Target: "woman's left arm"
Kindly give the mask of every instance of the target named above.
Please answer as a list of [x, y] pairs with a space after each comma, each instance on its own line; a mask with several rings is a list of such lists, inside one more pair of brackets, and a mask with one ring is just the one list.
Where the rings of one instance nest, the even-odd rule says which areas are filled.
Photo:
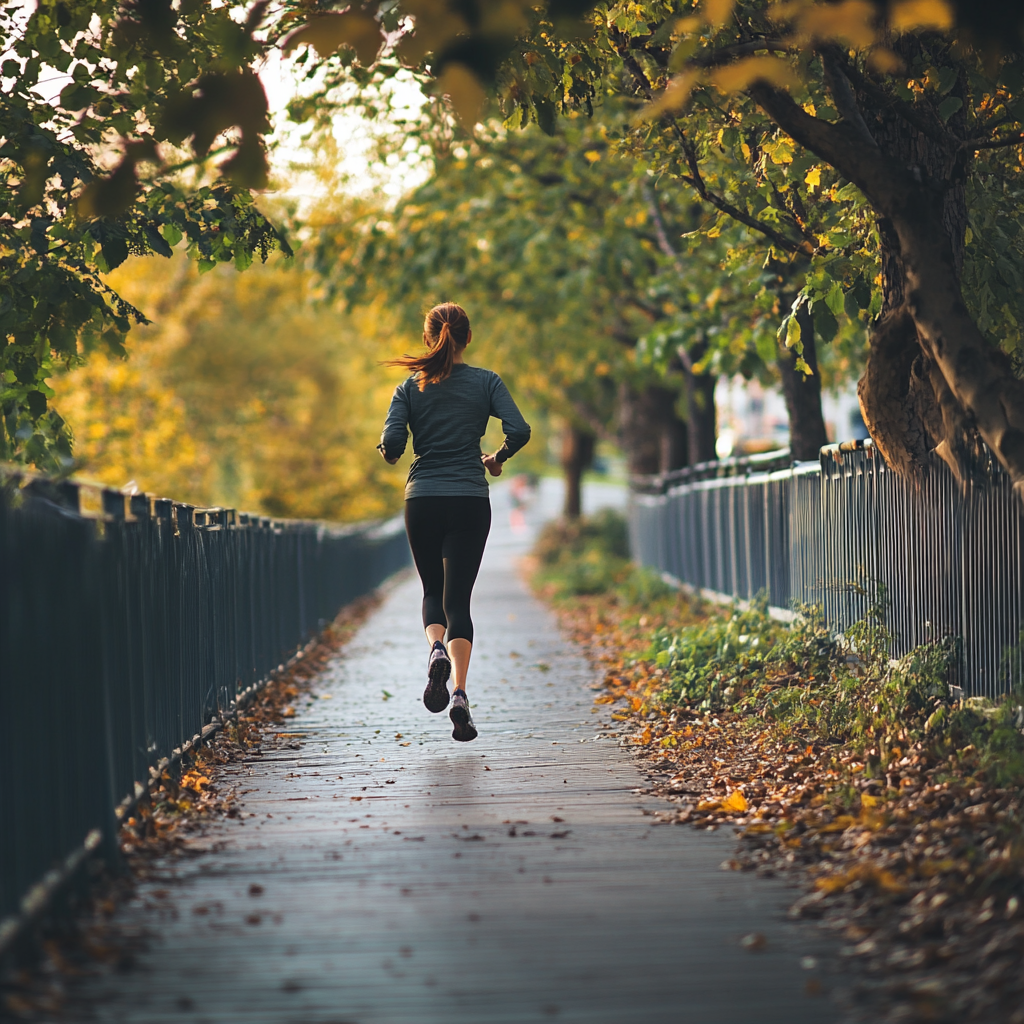
[[[484, 457], [485, 465], [492, 471], [493, 475], [499, 475], [501, 465], [522, 448], [530, 439], [531, 429], [513, 400], [506, 386], [499, 376], [495, 374], [491, 390], [491, 405], [490, 414], [501, 420], [504, 433], [503, 444], [494, 455]], [[492, 459], [498, 468], [498, 473], [494, 473], [487, 461]]]
[[395, 464], [404, 452], [408, 441], [409, 408], [408, 399], [403, 387], [399, 385], [395, 390], [384, 425], [378, 450], [389, 464]]

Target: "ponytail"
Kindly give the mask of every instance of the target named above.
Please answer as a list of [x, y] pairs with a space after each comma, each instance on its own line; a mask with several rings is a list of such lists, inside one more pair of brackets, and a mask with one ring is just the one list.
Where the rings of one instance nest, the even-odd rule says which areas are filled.
[[429, 351], [423, 356], [407, 356], [387, 361], [386, 365], [394, 365], [409, 368], [416, 376], [419, 390], [423, 391], [428, 384], [440, 382], [451, 375], [457, 352], [468, 344], [470, 327], [469, 319], [464, 309], [455, 303], [447, 302], [434, 307], [427, 313], [424, 323], [424, 342]]

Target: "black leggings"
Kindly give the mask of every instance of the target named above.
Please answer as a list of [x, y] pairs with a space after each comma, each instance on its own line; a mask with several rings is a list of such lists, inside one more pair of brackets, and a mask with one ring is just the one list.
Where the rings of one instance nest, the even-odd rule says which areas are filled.
[[446, 625], [448, 642], [459, 637], [472, 642], [474, 633], [470, 612], [471, 594], [478, 572], [491, 522], [490, 498], [467, 496], [426, 496], [406, 499], [405, 520], [409, 541], [424, 591], [422, 610], [424, 627], [433, 624]]

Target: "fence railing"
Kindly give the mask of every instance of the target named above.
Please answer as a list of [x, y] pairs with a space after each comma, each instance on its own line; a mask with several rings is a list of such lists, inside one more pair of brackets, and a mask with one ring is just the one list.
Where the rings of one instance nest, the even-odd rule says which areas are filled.
[[791, 463], [788, 451], [701, 465], [660, 476], [633, 479], [630, 508], [630, 534], [633, 558], [717, 599], [750, 599], [764, 592], [775, 615], [787, 618], [795, 604], [820, 604], [829, 625], [839, 633], [864, 616], [877, 596], [884, 598], [894, 657], [924, 642], [950, 636], [960, 640], [958, 682], [969, 695], [995, 696], [1018, 684], [1021, 678], [1021, 630], [1024, 625], [1024, 568], [1022, 564], [1022, 509], [1008, 477], [993, 457], [963, 489], [939, 460], [925, 470], [918, 486], [894, 474], [868, 440], [823, 447], [820, 462]]
[[8, 471], [0, 475], [0, 803], [0, 953], [5, 949], [58, 882], [91, 850], [104, 847], [116, 857], [116, 807], [138, 795], [156, 771], [281, 669], [346, 603], [372, 590], [410, 560], [401, 522], [343, 527], [241, 514], [230, 508], [205, 509], [174, 501]]

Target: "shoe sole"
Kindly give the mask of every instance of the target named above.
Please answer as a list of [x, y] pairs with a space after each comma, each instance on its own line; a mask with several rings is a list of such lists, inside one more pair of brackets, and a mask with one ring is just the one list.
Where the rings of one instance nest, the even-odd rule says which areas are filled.
[[448, 707], [451, 698], [447, 686], [451, 671], [451, 663], [449, 659], [438, 658], [431, 663], [428, 670], [428, 683], [423, 695], [424, 706], [432, 713], [440, 713]]
[[453, 723], [453, 739], [462, 742], [468, 742], [477, 738], [478, 733], [472, 722], [469, 711], [465, 706], [457, 705], [450, 710], [450, 718]]

